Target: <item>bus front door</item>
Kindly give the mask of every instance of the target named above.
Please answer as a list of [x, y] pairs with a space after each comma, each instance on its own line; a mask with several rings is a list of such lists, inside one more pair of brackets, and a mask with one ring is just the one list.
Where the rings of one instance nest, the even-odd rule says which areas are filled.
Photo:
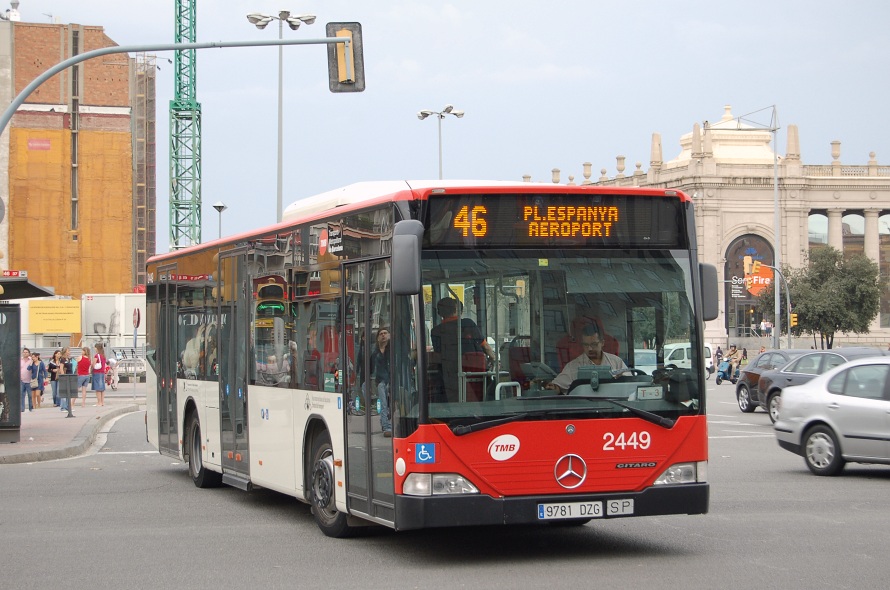
[[230, 344], [219, 360], [219, 394], [223, 482], [245, 489], [249, 480], [248, 415], [247, 362], [247, 345], [251, 335], [248, 326], [248, 308], [252, 301], [251, 289], [245, 267], [243, 252], [235, 251], [221, 255], [218, 289], [220, 306], [218, 321], [220, 341]]
[[[347, 265], [344, 268], [345, 285], [343, 311], [344, 345], [341, 350], [340, 366], [346, 368], [346, 375], [342, 382], [344, 397], [347, 405], [346, 420], [347, 466], [347, 502], [351, 512], [366, 515], [377, 521], [393, 523], [394, 518], [393, 456], [391, 413], [392, 396], [389, 390], [390, 382], [388, 371], [391, 364], [391, 343], [380, 353], [378, 339], [388, 337], [391, 314], [390, 265], [388, 259]], [[386, 332], [387, 336], [381, 336], [381, 331]]]

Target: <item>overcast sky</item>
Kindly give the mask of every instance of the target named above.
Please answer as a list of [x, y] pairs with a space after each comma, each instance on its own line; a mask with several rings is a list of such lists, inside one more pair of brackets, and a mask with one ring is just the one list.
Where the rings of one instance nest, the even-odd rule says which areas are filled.
[[[890, 165], [890, 84], [890, 4], [884, 0], [862, 0], [845, 5], [833, 1], [644, 1], [635, 3], [558, 0], [551, 2], [484, 0], [421, 1], [197, 0], [197, 42], [272, 39], [278, 35], [277, 21], [260, 31], [247, 22], [247, 12], [317, 14], [318, 22], [295, 31], [285, 28], [285, 38], [322, 38], [326, 21], [356, 21], [362, 23], [367, 90], [363, 93], [333, 94], [328, 91], [326, 50], [322, 44], [284, 48], [284, 203], [363, 180], [436, 178], [439, 170], [436, 118], [417, 120], [419, 109], [441, 110], [448, 103], [467, 113], [463, 119], [445, 118], [442, 127], [445, 178], [519, 180], [527, 173], [536, 181], [549, 181], [553, 167], [581, 182], [583, 162], [592, 162], [596, 178], [603, 167], [615, 175], [615, 155], [626, 155], [629, 174], [638, 160], [647, 170], [652, 132], [662, 133], [665, 161], [680, 154], [679, 139], [696, 121], [719, 120], [727, 104], [737, 116], [775, 105], [780, 119], [779, 154], [785, 154], [785, 126], [798, 124], [804, 164], [831, 163], [830, 141], [841, 140], [844, 164], [865, 164], [874, 150], [881, 165]], [[211, 204], [224, 201], [223, 235], [232, 234], [274, 223], [276, 211], [277, 113], [277, 47], [199, 50], [197, 60], [197, 95], [203, 111], [203, 239], [216, 239], [218, 217]], [[20, 0], [22, 21], [97, 24], [120, 46], [174, 41], [174, 0]], [[169, 244], [168, 107], [173, 94], [172, 52], [158, 57], [158, 252], [166, 252]], [[755, 119], [768, 125], [770, 112], [763, 111]]]

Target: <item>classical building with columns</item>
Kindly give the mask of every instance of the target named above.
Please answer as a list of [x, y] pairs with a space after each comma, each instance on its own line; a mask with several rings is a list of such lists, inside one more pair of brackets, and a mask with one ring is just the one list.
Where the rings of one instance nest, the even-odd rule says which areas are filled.
[[[879, 263], [882, 275], [890, 278], [890, 166], [878, 164], [873, 151], [865, 164], [853, 165], [841, 163], [841, 141], [831, 141], [831, 164], [803, 164], [797, 125], [788, 125], [785, 156], [775, 154], [772, 147], [773, 130], [745, 124], [732, 115], [729, 105], [718, 123], [695, 123], [691, 132], [680, 137], [680, 154], [665, 162], [660, 134], [653, 133], [648, 171], [637, 161], [634, 171], [626, 175], [624, 157], [617, 156], [617, 175], [610, 177], [603, 168], [599, 178], [592, 178], [590, 162], [583, 165], [583, 183], [607, 186], [639, 186], [679, 188], [693, 197], [697, 219], [697, 237], [700, 261], [716, 265], [723, 288], [720, 318], [706, 324], [706, 338], [715, 344], [738, 342], [740, 346], [767, 342], [760, 328], [763, 319], [755, 308], [757, 293], [772, 280], [772, 270], [763, 266], [761, 280], [748, 287], [744, 284], [743, 256], [750, 256], [766, 265], [775, 265], [776, 217], [779, 221], [780, 267], [805, 267], [810, 250], [827, 244], [847, 254], [862, 253]], [[886, 346], [890, 339], [890, 291], [882, 297], [880, 314], [872, 324], [870, 334], [836, 334], [835, 346], [854, 344]], [[795, 346], [810, 347], [812, 338], [796, 339]], [[776, 213], [775, 179], [778, 186], [778, 217]], [[553, 181], [559, 183], [559, 169], [553, 169]]]

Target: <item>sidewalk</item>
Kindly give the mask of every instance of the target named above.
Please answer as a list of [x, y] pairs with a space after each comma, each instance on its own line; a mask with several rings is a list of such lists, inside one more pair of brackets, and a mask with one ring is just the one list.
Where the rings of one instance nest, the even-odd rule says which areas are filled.
[[94, 393], [88, 392], [86, 407], [81, 407], [78, 399], [72, 410], [73, 418], [67, 418], [68, 413], [53, 406], [51, 392], [44, 395], [45, 402], [40, 409], [23, 412], [20, 433], [20, 441], [16, 443], [0, 443], [0, 465], [5, 464], [37, 462], [77, 456], [85, 452], [93, 442], [103, 426], [115, 417], [138, 410], [145, 404], [145, 383], [136, 385], [121, 383], [117, 391], [107, 390], [104, 407], [96, 407]]

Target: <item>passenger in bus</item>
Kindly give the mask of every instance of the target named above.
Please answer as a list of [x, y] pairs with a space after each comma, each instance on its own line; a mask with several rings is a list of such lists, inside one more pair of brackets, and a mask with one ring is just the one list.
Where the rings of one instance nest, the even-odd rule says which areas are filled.
[[592, 323], [585, 326], [581, 333], [582, 354], [566, 364], [561, 373], [556, 376], [545, 388], [551, 390], [556, 391], [561, 394], [567, 393], [570, 386], [577, 377], [579, 367], [589, 365], [607, 366], [614, 370], [629, 369], [620, 357], [603, 351], [604, 338], [597, 324]]
[[380, 327], [377, 332], [375, 339], [376, 343], [370, 355], [371, 378], [376, 385], [377, 395], [380, 405], [380, 422], [384, 437], [392, 437], [392, 428], [390, 408], [390, 352], [389, 348], [390, 336], [388, 327]]
[[303, 375], [302, 384], [305, 389], [315, 390], [319, 390], [323, 380], [322, 376], [324, 371], [323, 365], [321, 361], [322, 356], [317, 347], [316, 341], [317, 337], [317, 328], [315, 322], [309, 324], [307, 331], [307, 342], [306, 347], [303, 353]]
[[482, 355], [493, 362], [497, 357], [474, 321], [468, 318], [459, 319], [461, 305], [458, 299], [446, 297], [437, 302], [437, 312], [443, 320], [430, 331], [430, 338], [433, 349], [430, 358], [432, 393], [431, 402], [456, 402], [460, 400], [458, 369], [472, 358]]

